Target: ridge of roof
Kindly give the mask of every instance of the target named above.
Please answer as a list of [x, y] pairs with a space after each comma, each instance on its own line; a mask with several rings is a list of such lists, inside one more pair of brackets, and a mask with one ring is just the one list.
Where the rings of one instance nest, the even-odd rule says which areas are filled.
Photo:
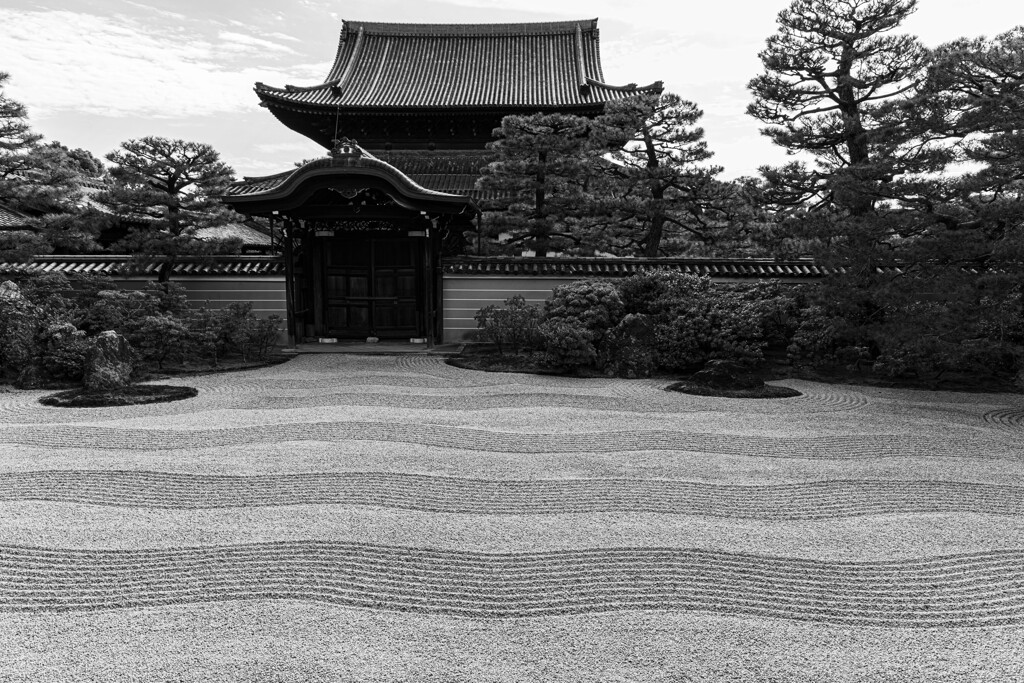
[[292, 174], [297, 169], [291, 169], [286, 171], [260, 176], [243, 176], [240, 180], [234, 181], [230, 184], [237, 185], [247, 183], [268, 181], [286, 177]]
[[[282, 88], [275, 88], [273, 89], [281, 90], [292, 93], [305, 92], [320, 89], [327, 87], [334, 86], [339, 84], [339, 80], [330, 80], [323, 83], [309, 86], [298, 86], [287, 84]], [[265, 86], [269, 88], [273, 88], [273, 86]]]
[[587, 76], [585, 80], [588, 86], [593, 86], [619, 92], [646, 92], [651, 91], [659, 93], [664, 89], [664, 82], [660, 80], [655, 81], [647, 85], [639, 86], [635, 83], [630, 83], [622, 85], [613, 85]]
[[414, 36], [448, 36], [452, 37], [494, 35], [543, 35], [575, 33], [578, 27], [586, 31], [597, 30], [597, 18], [589, 19], [547, 22], [493, 23], [466, 24], [434, 23], [402, 23], [368, 22], [353, 20], [343, 20], [342, 41], [349, 34], [356, 34], [360, 31], [375, 35]]

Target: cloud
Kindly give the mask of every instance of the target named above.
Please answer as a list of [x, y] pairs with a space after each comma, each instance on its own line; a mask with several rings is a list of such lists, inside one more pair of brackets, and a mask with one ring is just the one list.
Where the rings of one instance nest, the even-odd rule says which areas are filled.
[[299, 38], [278, 32], [271, 32], [263, 34], [270, 38], [275, 38], [279, 40], [286, 40], [296, 42], [300, 42]]
[[[290, 48], [239, 33], [221, 32], [219, 41], [208, 39], [188, 25], [154, 24], [122, 15], [104, 17], [66, 11], [14, 11], [0, 8], [0, 22], [4, 27], [5, 38], [0, 44], [0, 63], [11, 73], [10, 94], [24, 103], [33, 116], [46, 116], [64, 110], [113, 116], [137, 115], [159, 118], [214, 114], [252, 109], [256, 102], [251, 90], [255, 81], [282, 82], [295, 78], [308, 78], [316, 83], [330, 69], [328, 64], [308, 64], [284, 68], [266, 68], [251, 58], [254, 51], [261, 55], [294, 53]], [[243, 64], [233, 68], [232, 57]], [[245, 51], [248, 59], [237, 59]]]
[[217, 38], [222, 42], [218, 47], [223, 49], [226, 43], [234, 49], [243, 52], [259, 54], [266, 50], [286, 53], [291, 54], [298, 54], [292, 48], [267, 40], [261, 38], [257, 38], [250, 35], [226, 31], [220, 31]]
[[130, 0], [122, 0], [125, 4], [168, 18], [174, 19], [179, 21], [183, 21], [189, 19], [186, 15], [165, 10], [158, 9], [154, 7], [137, 2], [133, 2]]
[[[288, 164], [276, 159], [256, 158], [245, 156], [241, 156], [232, 159], [232, 167], [236, 169], [244, 169], [244, 172], [236, 172], [237, 178], [266, 176], [284, 172], [294, 168], [294, 162], [300, 160], [300, 156], [290, 160]], [[309, 151], [305, 158], [312, 158], [324, 155], [324, 149]]]
[[323, 153], [323, 148], [310, 140], [304, 138], [293, 142], [267, 143], [257, 144], [252, 147], [256, 151], [265, 154], [294, 153], [297, 155], [314, 155], [318, 153]]

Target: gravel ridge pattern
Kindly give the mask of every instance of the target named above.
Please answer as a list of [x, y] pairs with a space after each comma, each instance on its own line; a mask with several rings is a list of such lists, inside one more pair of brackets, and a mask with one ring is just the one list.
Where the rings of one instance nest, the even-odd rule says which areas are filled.
[[897, 434], [802, 436], [766, 436], [659, 430], [626, 430], [579, 433], [554, 432], [549, 433], [511, 432], [447, 425], [409, 424], [382, 421], [322, 421], [211, 429], [136, 429], [86, 425], [31, 426], [0, 428], [0, 443], [40, 446], [52, 448], [81, 447], [104, 448], [121, 451], [134, 449], [173, 450], [199, 446], [226, 446], [236, 444], [310, 440], [336, 442], [363, 440], [400, 442], [435, 447], [515, 453], [620, 453], [632, 451], [666, 450], [784, 458], [878, 458], [911, 456], [1021, 458], [1024, 454], [968, 453], [967, 448], [978, 441], [977, 436], [966, 434], [960, 437]]
[[61, 410], [38, 404], [45, 392], [0, 392], [0, 641], [2, 681], [279, 681], [339, 680], [609, 681], [1024, 681], [1024, 446], [1024, 396], [917, 391], [780, 380], [803, 395], [768, 401], [700, 397], [663, 391], [672, 382], [486, 373], [451, 367], [438, 357], [322, 355], [251, 371], [159, 381], [198, 388], [198, 397], [174, 404]]
[[131, 552], [64, 550], [0, 545], [0, 611], [77, 610], [166, 605], [187, 602], [251, 599], [300, 599], [375, 609], [443, 614], [479, 618], [532, 617], [625, 610], [692, 610], [848, 625], [904, 627], [954, 627], [1024, 625], [1024, 551], [1000, 551], [898, 562], [837, 563], [708, 551], [659, 548], [621, 548], [504, 555], [356, 544], [305, 542]]
[[145, 471], [41, 471], [0, 473], [0, 501], [29, 500], [145, 508], [198, 509], [316, 504], [340, 504], [466, 514], [506, 515], [611, 512], [638, 512], [761, 519], [819, 519], [876, 514], [944, 512], [975, 512], [996, 515], [1024, 516], [1024, 487], [949, 481], [839, 480], [745, 486], [669, 480], [632, 479], [486, 480], [380, 472], [318, 473], [251, 476], [203, 475]]

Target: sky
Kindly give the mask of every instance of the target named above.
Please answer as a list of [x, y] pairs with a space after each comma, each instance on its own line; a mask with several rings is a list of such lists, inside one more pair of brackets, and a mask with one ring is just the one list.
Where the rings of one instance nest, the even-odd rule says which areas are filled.
[[[34, 131], [72, 147], [83, 147], [102, 157], [126, 140], [152, 134], [213, 144], [238, 175], [262, 175], [289, 169], [297, 161], [322, 155], [323, 149], [279, 123], [260, 103], [252, 89], [254, 83], [308, 85], [323, 82], [335, 55], [342, 20], [442, 23], [531, 22], [599, 18], [602, 61], [607, 82], [614, 84], [664, 82], [667, 89], [697, 103], [704, 113], [701, 124], [724, 178], [755, 174], [758, 166], [785, 163], [785, 153], [759, 134], [761, 123], [744, 113], [751, 98], [745, 84], [762, 70], [757, 54], [775, 29], [775, 17], [790, 0], [411, 0], [119, 0], [0, 0], [0, 70], [11, 74], [5, 93], [26, 106]], [[918, 11], [901, 27], [931, 47], [962, 36], [996, 35], [1024, 21], [1024, 14], [1008, 0], [920, 0]]]

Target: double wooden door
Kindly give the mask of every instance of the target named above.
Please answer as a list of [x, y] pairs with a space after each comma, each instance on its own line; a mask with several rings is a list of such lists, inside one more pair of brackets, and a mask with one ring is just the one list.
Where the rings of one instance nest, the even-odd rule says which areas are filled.
[[374, 336], [382, 338], [407, 338], [424, 336], [423, 296], [421, 284], [423, 280], [424, 240], [405, 237], [387, 237], [358, 239], [334, 237], [325, 240], [323, 255], [323, 319], [326, 335], [344, 338], [356, 338]]

